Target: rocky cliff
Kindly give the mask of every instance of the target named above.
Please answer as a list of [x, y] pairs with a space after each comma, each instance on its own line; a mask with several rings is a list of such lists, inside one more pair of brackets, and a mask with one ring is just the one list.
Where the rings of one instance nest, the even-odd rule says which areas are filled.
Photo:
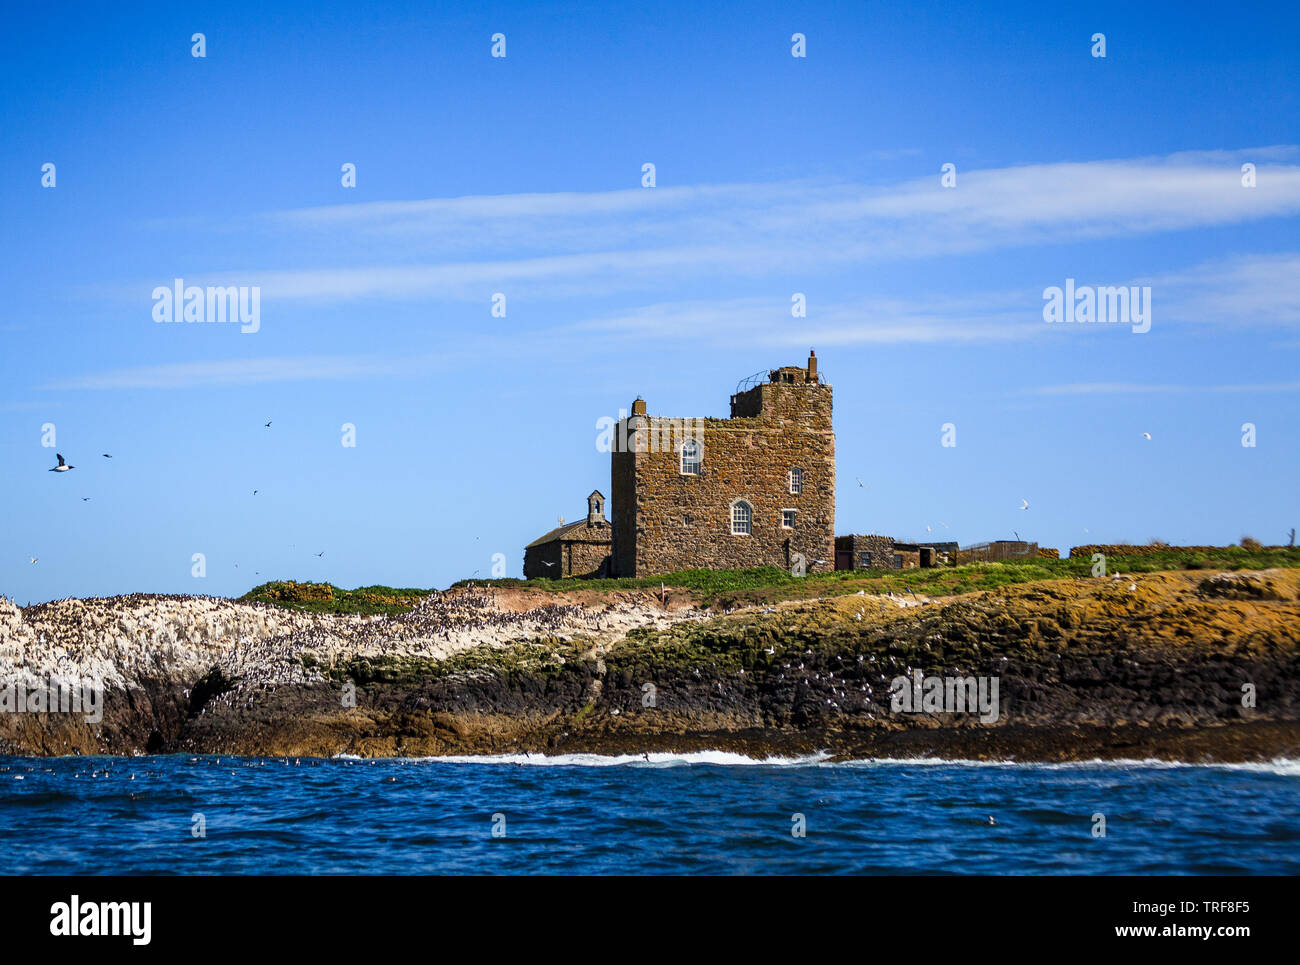
[[[63, 712], [0, 712], [0, 753], [38, 754], [167, 752], [266, 755], [420, 755], [728, 749], [757, 756], [825, 751], [835, 755], [1063, 760], [1102, 757], [1235, 761], [1300, 756], [1300, 569], [1241, 573], [1169, 572], [1110, 579], [1062, 579], [936, 600], [855, 595], [709, 613], [683, 598], [668, 602], [638, 592], [568, 594], [470, 588], [430, 596], [409, 613], [391, 617], [337, 617], [209, 598], [144, 596], [62, 601], [22, 609], [0, 600], [0, 686], [34, 686], [58, 676], [102, 681], [103, 721]], [[928, 700], [907, 713], [893, 700], [897, 678], [920, 680], [996, 682], [996, 719]]]

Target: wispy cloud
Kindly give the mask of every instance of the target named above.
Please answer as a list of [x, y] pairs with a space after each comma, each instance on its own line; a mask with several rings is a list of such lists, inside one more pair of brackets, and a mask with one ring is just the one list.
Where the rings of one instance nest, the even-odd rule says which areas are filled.
[[[844, 303], [810, 304], [806, 318], [792, 317], [789, 301], [776, 297], [663, 302], [587, 319], [570, 326], [576, 332], [598, 332], [608, 336], [642, 337], [659, 336], [687, 340], [727, 342], [737, 339], [776, 346], [809, 344], [834, 345], [984, 341], [1103, 333], [1107, 326], [1047, 326], [1042, 319], [1042, 284], [1018, 290], [978, 291], [952, 297], [922, 291], [910, 296], [890, 295]], [[1200, 264], [1151, 278], [1105, 279], [1106, 284], [1151, 285], [1155, 326], [1198, 323], [1222, 325], [1300, 326], [1300, 252], [1242, 256]], [[1103, 281], [1081, 278], [1080, 285]], [[1059, 286], [1062, 279], [1043, 279]]]
[[[958, 172], [957, 188], [942, 188], [938, 171], [890, 186], [793, 180], [758, 184], [679, 186], [586, 193], [523, 194], [352, 204], [267, 213], [243, 227], [283, 238], [290, 259], [318, 261], [209, 275], [205, 283], [261, 284], [267, 298], [329, 300], [427, 297], [478, 299], [493, 288], [556, 296], [656, 290], [667, 272], [677, 279], [751, 280], [784, 269], [842, 269], [892, 261], [1212, 227], [1300, 214], [1300, 148], [1281, 146], [1237, 151], [1185, 153], [1153, 158], [1039, 164]], [[1241, 186], [1240, 164], [1257, 164], [1257, 188]]]
[[963, 297], [921, 296], [913, 298], [885, 297], [828, 305], [813, 304], [806, 318], [793, 317], [790, 302], [773, 297], [660, 303], [575, 323], [569, 330], [635, 338], [652, 336], [688, 340], [731, 342], [736, 340], [772, 346], [837, 345], [947, 342], [1023, 338], [1043, 332], [1033, 291], [989, 292]]
[[1287, 393], [1300, 391], [1300, 381], [1294, 382], [1215, 385], [1183, 385], [1106, 382], [1079, 383], [1041, 386], [1025, 390], [1025, 394], [1056, 396], [1137, 394], [1222, 393], [1234, 394], [1241, 393]]
[[39, 387], [45, 390], [93, 389], [173, 389], [291, 381], [344, 380], [380, 377], [417, 377], [444, 368], [448, 355], [399, 358], [339, 356], [312, 356], [187, 362], [127, 368], [59, 380]]

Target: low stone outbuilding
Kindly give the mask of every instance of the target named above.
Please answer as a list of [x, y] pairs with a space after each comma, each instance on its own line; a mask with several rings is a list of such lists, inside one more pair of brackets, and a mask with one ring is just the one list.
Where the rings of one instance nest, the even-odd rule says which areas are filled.
[[897, 541], [892, 538], [873, 534], [841, 536], [835, 539], [835, 566], [836, 570], [926, 568], [952, 565], [957, 561], [958, 546], [957, 542], [940, 542], [914, 543]]
[[598, 491], [593, 491], [588, 498], [588, 513], [585, 519], [559, 526], [526, 546], [523, 571], [526, 579], [537, 578], [598, 577], [608, 575], [611, 549], [611, 527], [604, 514], [605, 497]]

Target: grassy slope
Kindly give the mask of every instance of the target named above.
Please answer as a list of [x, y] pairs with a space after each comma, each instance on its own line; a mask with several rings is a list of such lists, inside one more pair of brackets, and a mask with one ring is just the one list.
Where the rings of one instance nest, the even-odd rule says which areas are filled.
[[[687, 591], [700, 605], [715, 608], [857, 593], [914, 593], [935, 596], [955, 595], [1040, 580], [1077, 578], [1092, 575], [1090, 558], [1058, 560], [1040, 559], [998, 563], [978, 563], [949, 568], [896, 570], [840, 571], [797, 578], [772, 566], [745, 570], [695, 570], [648, 578], [533, 580], [510, 579], [459, 581], [454, 587], [473, 585], [522, 588], [543, 592], [658, 590], [662, 586]], [[277, 581], [259, 585], [239, 599], [246, 602], [260, 602], [309, 611], [345, 614], [405, 613], [435, 590], [376, 586], [345, 590], [331, 585]], [[1233, 546], [1206, 553], [1153, 547], [1137, 555], [1109, 558], [1108, 573], [1123, 572], [1133, 573], [1178, 570], [1237, 570], [1300, 566], [1300, 548], [1273, 547], [1247, 548]]]

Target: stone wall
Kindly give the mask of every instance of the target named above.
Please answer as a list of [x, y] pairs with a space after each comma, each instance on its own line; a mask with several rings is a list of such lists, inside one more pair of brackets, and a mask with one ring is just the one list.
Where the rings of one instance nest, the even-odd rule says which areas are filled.
[[1181, 552], [1206, 554], [1219, 552], [1234, 547], [1212, 546], [1187, 546], [1120, 544], [1090, 544], [1071, 548], [1068, 555], [1071, 559], [1088, 558], [1097, 553], [1116, 557], [1142, 555], [1159, 552]]
[[608, 575], [608, 566], [611, 548], [610, 541], [600, 542], [564, 541], [563, 548], [565, 575], [579, 577], [595, 577]]
[[561, 578], [562, 548], [559, 540], [554, 540], [535, 546], [526, 547], [523, 568], [524, 578], [529, 579], [546, 577]]
[[[614, 516], [613, 562], [616, 576], [643, 576], [697, 568], [743, 568], [767, 565], [790, 569], [794, 554], [804, 555], [808, 573], [833, 570], [835, 466], [831, 387], [819, 381], [766, 382], [734, 397], [730, 419], [681, 420], [702, 439], [701, 473], [682, 474], [679, 437], [671, 447], [650, 444], [650, 436], [662, 437], [639, 401], [617, 430], [618, 438], [627, 438], [627, 451], [612, 454], [611, 481]], [[741, 499], [752, 506], [751, 535], [732, 535], [732, 505]], [[793, 467], [803, 470], [803, 493], [790, 493], [789, 472]], [[783, 528], [782, 510], [796, 510], [793, 528]], [[772, 373], [801, 372], [807, 379], [807, 370], [789, 367]]]

